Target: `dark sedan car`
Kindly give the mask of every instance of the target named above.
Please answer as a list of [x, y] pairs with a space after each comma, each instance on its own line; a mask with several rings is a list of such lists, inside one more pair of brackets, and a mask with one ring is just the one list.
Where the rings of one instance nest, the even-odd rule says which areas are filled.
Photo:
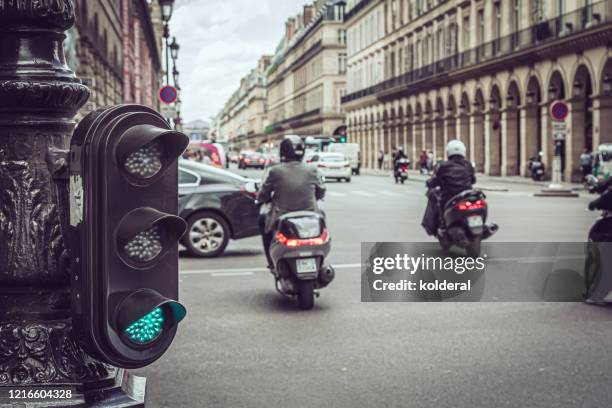
[[257, 222], [259, 211], [255, 201], [254, 183], [248, 179], [230, 172], [199, 163], [187, 160], [179, 160], [179, 214], [188, 224], [187, 232], [181, 242], [187, 249], [190, 254], [200, 257], [214, 257], [223, 253], [230, 239], [239, 239], [258, 235], [259, 231]]

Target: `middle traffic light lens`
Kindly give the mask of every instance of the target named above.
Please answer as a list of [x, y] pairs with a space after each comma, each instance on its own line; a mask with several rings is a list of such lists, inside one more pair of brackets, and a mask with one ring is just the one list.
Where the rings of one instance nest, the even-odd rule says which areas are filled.
[[158, 307], [148, 314], [142, 317], [128, 327], [125, 332], [129, 340], [137, 344], [146, 344], [151, 342], [158, 338], [162, 332], [164, 324], [164, 317], [162, 308]]
[[125, 253], [133, 262], [149, 262], [158, 256], [161, 252], [163, 248], [162, 244], [160, 227], [154, 225], [153, 227], [138, 234], [127, 243], [124, 248]]
[[163, 166], [162, 161], [162, 152], [158, 143], [153, 143], [142, 147], [129, 155], [127, 157], [124, 165], [127, 172], [133, 177], [143, 179], [147, 179], [151, 178], [160, 172]]

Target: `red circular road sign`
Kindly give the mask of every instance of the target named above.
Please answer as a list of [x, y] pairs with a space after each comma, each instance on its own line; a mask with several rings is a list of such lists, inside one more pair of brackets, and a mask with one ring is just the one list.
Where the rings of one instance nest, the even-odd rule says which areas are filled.
[[176, 88], [172, 86], [168, 85], [165, 86], [161, 88], [159, 93], [160, 99], [163, 103], [170, 104], [174, 103], [177, 99], [178, 97], [178, 93]]
[[555, 101], [551, 104], [550, 109], [550, 113], [553, 120], [560, 121], [564, 121], [567, 117], [569, 113], [569, 108], [568, 104], [564, 101]]

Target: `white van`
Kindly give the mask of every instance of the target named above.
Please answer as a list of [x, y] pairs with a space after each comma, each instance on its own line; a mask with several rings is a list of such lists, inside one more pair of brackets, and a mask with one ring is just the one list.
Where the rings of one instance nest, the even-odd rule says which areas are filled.
[[328, 151], [332, 153], [342, 153], [348, 158], [351, 165], [352, 171], [353, 174], [358, 175], [360, 174], [360, 167], [361, 165], [359, 144], [355, 143], [331, 143], [328, 148]]

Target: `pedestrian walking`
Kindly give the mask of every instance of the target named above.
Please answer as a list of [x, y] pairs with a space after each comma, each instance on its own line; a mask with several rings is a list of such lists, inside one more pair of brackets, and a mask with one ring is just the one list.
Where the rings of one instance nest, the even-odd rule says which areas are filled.
[[434, 156], [432, 151], [429, 151], [427, 154], [427, 173], [430, 175], [433, 170], [434, 162]]
[[384, 158], [384, 154], [383, 150], [380, 150], [378, 156], [378, 165], [379, 169], [382, 169], [383, 167]]
[[427, 166], [428, 156], [426, 151], [424, 150], [423, 150], [420, 155], [419, 158], [419, 168], [420, 174], [423, 174], [427, 172]]

